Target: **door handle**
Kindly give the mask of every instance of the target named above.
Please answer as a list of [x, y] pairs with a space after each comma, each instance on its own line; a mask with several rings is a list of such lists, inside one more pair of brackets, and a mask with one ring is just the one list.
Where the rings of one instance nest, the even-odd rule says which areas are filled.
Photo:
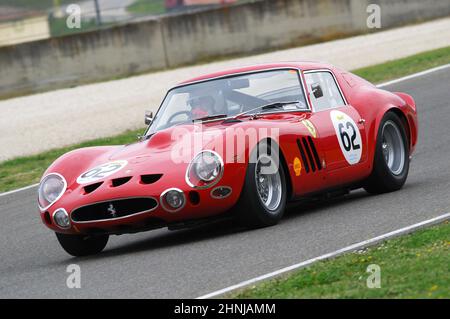
[[359, 119], [358, 123], [361, 124], [365, 124], [366, 122], [366, 120], [362, 118], [360, 119]]

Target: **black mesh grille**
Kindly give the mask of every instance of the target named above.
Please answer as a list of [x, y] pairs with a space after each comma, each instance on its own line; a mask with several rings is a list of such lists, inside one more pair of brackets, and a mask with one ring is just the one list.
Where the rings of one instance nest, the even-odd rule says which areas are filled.
[[157, 205], [156, 199], [151, 198], [127, 198], [129, 199], [114, 200], [103, 202], [81, 207], [73, 211], [70, 218], [75, 222], [84, 222], [102, 220], [111, 220], [154, 209]]

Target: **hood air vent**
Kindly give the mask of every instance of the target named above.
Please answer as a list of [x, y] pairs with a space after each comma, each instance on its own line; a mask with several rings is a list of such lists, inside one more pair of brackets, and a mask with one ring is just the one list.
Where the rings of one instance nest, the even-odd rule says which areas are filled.
[[158, 181], [162, 176], [162, 174], [151, 174], [147, 175], [141, 175], [141, 183], [144, 184], [152, 184]]
[[131, 180], [132, 177], [130, 175], [129, 177], [125, 177], [114, 179], [112, 181], [112, 187], [117, 187], [122, 185], [126, 183]]
[[96, 183], [83, 187], [86, 195], [87, 194], [88, 194], [93, 192], [100, 187], [103, 183], [104, 182], [100, 182]]

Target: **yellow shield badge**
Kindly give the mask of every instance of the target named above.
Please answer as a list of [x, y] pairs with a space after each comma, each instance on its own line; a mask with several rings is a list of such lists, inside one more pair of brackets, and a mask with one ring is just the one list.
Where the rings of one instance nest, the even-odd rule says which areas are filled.
[[307, 120], [302, 120], [301, 122], [308, 130], [312, 136], [312, 137], [317, 138], [317, 132], [315, 127], [311, 121]]

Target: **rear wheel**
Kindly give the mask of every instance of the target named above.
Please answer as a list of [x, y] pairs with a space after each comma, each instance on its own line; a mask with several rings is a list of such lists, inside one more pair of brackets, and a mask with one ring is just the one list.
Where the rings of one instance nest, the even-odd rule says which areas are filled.
[[99, 253], [104, 249], [109, 239], [109, 235], [98, 235], [94, 236], [78, 235], [70, 235], [66, 234], [56, 233], [56, 236], [63, 249], [69, 254], [77, 257], [91, 255]]
[[373, 172], [366, 182], [364, 187], [367, 192], [376, 194], [390, 192], [398, 190], [403, 186], [407, 178], [409, 170], [409, 152], [408, 141], [405, 128], [401, 120], [395, 113], [389, 112], [384, 117], [380, 125], [377, 137], [377, 141], [374, 161]]
[[267, 152], [262, 152], [251, 157], [255, 159], [254, 163], [249, 163], [247, 169], [244, 185], [236, 209], [237, 218], [243, 224], [249, 227], [256, 228], [269, 226], [277, 224], [282, 217], [285, 211], [287, 195], [286, 181], [285, 174], [280, 162], [277, 148], [264, 143], [259, 149], [263, 150], [267, 149]]

